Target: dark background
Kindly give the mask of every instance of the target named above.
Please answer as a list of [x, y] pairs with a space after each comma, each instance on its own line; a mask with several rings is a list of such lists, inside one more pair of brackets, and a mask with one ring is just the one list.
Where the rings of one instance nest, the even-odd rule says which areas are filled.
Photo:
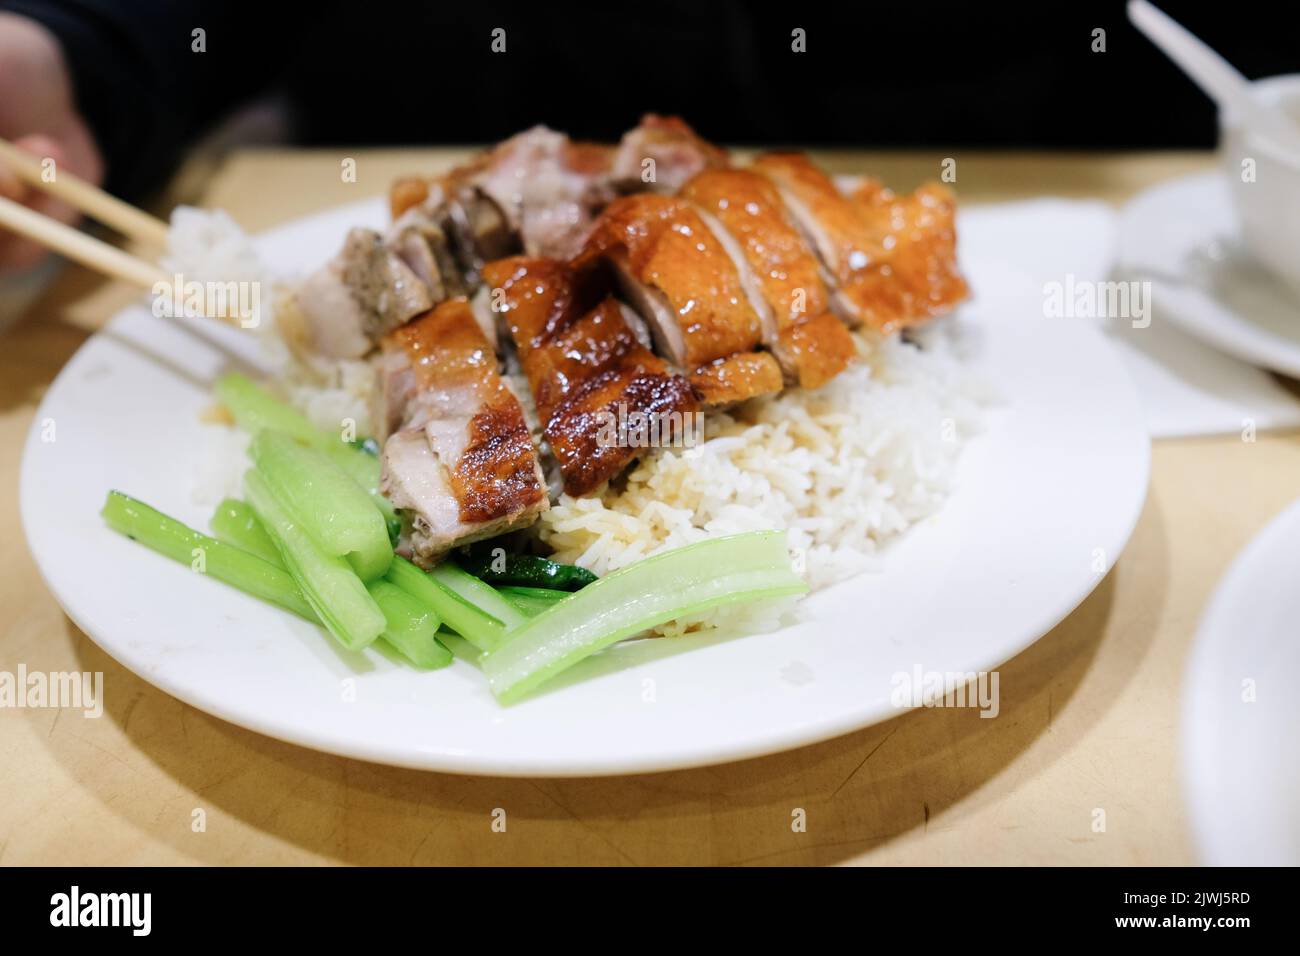
[[[1215, 108], [1181, 72], [1129, 25], [1123, 2], [785, 2], [774, 4], [669, 0], [592, 4], [483, 2], [479, 0], [321, 0], [0, 0], [51, 25], [67, 49], [79, 101], [108, 159], [109, 187], [130, 197], [162, 183], [191, 143], [241, 107], [274, 94], [288, 139], [307, 145], [406, 145], [493, 142], [541, 122], [580, 138], [613, 141], [646, 111], [681, 115], [709, 140], [738, 145], [1091, 149], [1212, 147], [1216, 138]], [[1295, 3], [1195, 4], [1164, 0], [1163, 7], [1252, 77], [1300, 70], [1300, 42], [1288, 16]], [[806, 29], [807, 52], [791, 52], [791, 30]], [[491, 52], [492, 30], [506, 30], [506, 53]], [[206, 30], [206, 52], [191, 51], [191, 30]], [[1093, 29], [1105, 29], [1106, 52], [1093, 52]]]
[[[613, 139], [645, 110], [681, 114], [709, 139], [733, 143], [833, 144], [899, 147], [934, 144], [999, 147], [1211, 147], [1216, 136], [1214, 107], [1173, 64], [1130, 26], [1122, 2], [954, 3], [714, 3], [698, 2], [610, 3], [566, 13], [563, 4], [420, 3], [422, 26], [394, 37], [381, 16], [360, 21], [350, 4], [334, 13], [350, 26], [345, 32], [322, 30], [323, 47], [309, 46], [289, 82], [306, 93], [302, 134], [312, 141], [491, 141], [540, 121], [584, 138]], [[1292, 5], [1249, 1], [1210, 5], [1164, 2], [1163, 7], [1252, 77], [1300, 70], [1300, 37], [1282, 23]], [[362, 32], [372, 32], [374, 45], [428, 64], [425, 105], [405, 131], [351, 95], [329, 107], [309, 92], [335, 77]], [[507, 54], [491, 54], [488, 38], [494, 25], [507, 29]], [[807, 53], [792, 53], [790, 30], [797, 25], [807, 31]], [[1092, 29], [1106, 29], [1106, 53], [1092, 53]]]

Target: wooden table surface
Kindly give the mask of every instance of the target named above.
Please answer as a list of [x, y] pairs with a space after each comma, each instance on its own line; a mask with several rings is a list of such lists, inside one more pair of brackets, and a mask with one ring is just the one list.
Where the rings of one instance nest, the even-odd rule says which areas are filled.
[[[104, 671], [106, 710], [99, 720], [56, 710], [0, 709], [0, 862], [11, 864], [321, 863], [506, 864], [1181, 864], [1193, 861], [1178, 777], [1178, 704], [1188, 648], [1205, 600], [1236, 552], [1298, 493], [1300, 435], [1285, 434], [1156, 442], [1149, 499], [1127, 550], [1091, 597], [1053, 631], [1001, 668], [1002, 714], [982, 721], [974, 710], [922, 709], [821, 745], [724, 766], [637, 777], [569, 780], [470, 778], [389, 768], [312, 752], [248, 732], [180, 703], [115, 663], [62, 614], [35, 571], [21, 532], [17, 485], [21, 446], [44, 390], [73, 351], [132, 294], [78, 270], [67, 268], [17, 323], [0, 335], [0, 557], [0, 671]], [[230, 210], [250, 231], [384, 190], [394, 174], [434, 168], [448, 156], [437, 151], [356, 151], [358, 182], [341, 183], [339, 152], [247, 151], [180, 178], [181, 195]], [[1120, 201], [1149, 184], [1211, 165], [1207, 154], [1098, 156], [958, 154], [957, 188], [966, 204], [1052, 194]], [[836, 170], [871, 170], [902, 188], [936, 175], [943, 154], [824, 155]], [[509, 814], [506, 833], [492, 832], [493, 809]], [[806, 833], [790, 828], [794, 808], [806, 811]], [[1095, 809], [1105, 810], [1105, 832], [1094, 832]], [[194, 832], [195, 810], [203, 810], [205, 829]]]

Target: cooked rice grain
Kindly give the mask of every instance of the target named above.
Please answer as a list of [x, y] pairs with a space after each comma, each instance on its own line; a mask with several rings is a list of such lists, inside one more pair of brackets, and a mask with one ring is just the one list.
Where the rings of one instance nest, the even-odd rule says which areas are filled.
[[[938, 511], [951, 491], [956, 461], [966, 439], [980, 429], [981, 409], [991, 393], [961, 364], [959, 329], [949, 321], [926, 331], [921, 348], [894, 338], [858, 335], [862, 360], [818, 391], [793, 389], [773, 399], [752, 402], [728, 414], [710, 413], [705, 422], [705, 441], [693, 449], [664, 449], [640, 462], [621, 484], [611, 484], [602, 494], [585, 498], [562, 497], [541, 519], [537, 532], [559, 561], [578, 564], [603, 575], [659, 552], [708, 538], [757, 529], [785, 529], [796, 560], [814, 591], [873, 567], [878, 548]], [[712, 626], [753, 628], [754, 609], [723, 609], [660, 629], [666, 635]], [[760, 615], [773, 624], [770, 606]]]

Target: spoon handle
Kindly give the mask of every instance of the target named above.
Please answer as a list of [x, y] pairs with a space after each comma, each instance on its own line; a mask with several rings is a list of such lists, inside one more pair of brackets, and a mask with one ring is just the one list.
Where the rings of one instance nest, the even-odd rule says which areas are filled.
[[1127, 7], [1130, 20], [1223, 109], [1230, 109], [1239, 116], [1246, 127], [1272, 140], [1278, 145], [1291, 150], [1300, 151], [1300, 131], [1280, 112], [1261, 103], [1255, 95], [1245, 77], [1220, 55], [1174, 20], [1146, 0], [1131, 0]]

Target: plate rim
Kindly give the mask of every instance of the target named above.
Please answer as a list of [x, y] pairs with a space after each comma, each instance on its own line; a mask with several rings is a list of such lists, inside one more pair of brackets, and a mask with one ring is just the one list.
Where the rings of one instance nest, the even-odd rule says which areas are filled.
[[1254, 568], [1276, 550], [1278, 540], [1288, 540], [1300, 524], [1300, 498], [1296, 498], [1266, 522], [1235, 555], [1217, 583], [1199, 619], [1179, 686], [1181, 697], [1178, 722], [1178, 752], [1179, 774], [1193, 848], [1205, 865], [1286, 865], [1275, 859], [1249, 858], [1226, 847], [1239, 842], [1242, 833], [1256, 832], [1251, 826], [1243, 826], [1243, 816], [1222, 803], [1221, 785], [1225, 777], [1222, 766], [1214, 765], [1219, 752], [1205, 753], [1206, 728], [1215, 724], [1220, 711], [1205, 707], [1205, 701], [1216, 699], [1208, 690], [1227, 618], [1256, 592]]

